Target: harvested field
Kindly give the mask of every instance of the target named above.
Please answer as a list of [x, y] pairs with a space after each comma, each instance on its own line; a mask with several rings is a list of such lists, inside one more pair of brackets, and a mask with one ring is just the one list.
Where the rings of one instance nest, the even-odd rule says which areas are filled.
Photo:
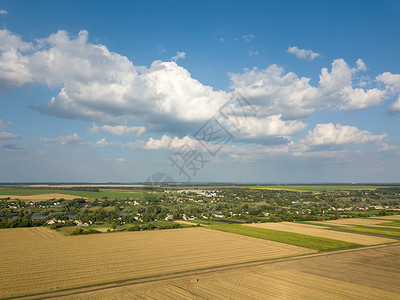
[[389, 216], [384, 216], [378, 217], [374, 217], [375, 219], [394, 220], [400, 220], [400, 215], [393, 215]]
[[104, 232], [102, 233], [108, 232], [109, 229], [110, 231], [114, 229], [110, 228], [96, 228], [95, 230], [99, 231], [100, 232]]
[[0, 230], [0, 235], [3, 240], [0, 244], [0, 264], [2, 268], [0, 275], [0, 297], [7, 297], [49, 292], [59, 290], [139, 278], [240, 263], [306, 254], [316, 252], [309, 249], [243, 236], [201, 228], [191, 228], [162, 231], [129, 232], [65, 237], [56, 233], [50, 236], [29, 238], [32, 234], [32, 230], [43, 230], [39, 228], [17, 228]]
[[[34, 228], [12, 229], [0, 229], [0, 247], [6, 246], [12, 244], [16, 244], [21, 245], [25, 243], [40, 242], [45, 240], [49, 240], [54, 241], [54, 239], [63, 239], [64, 236], [56, 232], [45, 227], [32, 227]], [[3, 255], [3, 252], [0, 253]]]
[[141, 187], [144, 185], [132, 184], [75, 184], [77, 185], [71, 184], [52, 185], [44, 184], [38, 184], [36, 185], [26, 185], [27, 187], [36, 188], [41, 188], [45, 187], [54, 188], [68, 188], [87, 187], [97, 187], [95, 188], [104, 187], [113, 187], [117, 188], [132, 187]]
[[216, 224], [207, 226], [207, 228], [243, 235], [287, 244], [303, 247], [320, 251], [325, 251], [340, 250], [352, 248], [361, 247], [362, 245], [355, 243], [315, 236], [285, 231], [262, 228], [251, 226], [244, 226], [236, 224], [229, 225], [225, 224], [214, 225]]
[[395, 237], [400, 237], [400, 229], [397, 227], [388, 227], [368, 226], [355, 226], [353, 227], [349, 226], [348, 228], [362, 233], [363, 232], [368, 232], [384, 234], [387, 236], [389, 235]]
[[282, 191], [287, 191], [298, 192], [302, 193], [303, 192], [308, 192], [312, 190], [304, 190], [288, 188], [271, 187], [260, 187], [258, 188], [249, 188], [252, 189], [265, 190]]
[[278, 223], [259, 223], [247, 224], [243, 226], [248, 226], [276, 230], [298, 233], [303, 234], [320, 237], [338, 240], [354, 243], [362, 245], [374, 245], [392, 242], [396, 242], [397, 240], [366, 235], [341, 232], [334, 231], [323, 228], [321, 226], [317, 226], [305, 224], [286, 222], [282, 222]]
[[212, 272], [194, 274], [178, 278], [107, 288], [97, 291], [77, 293], [72, 296], [63, 295], [63, 299], [190, 299], [400, 299], [400, 260], [396, 259], [400, 256], [400, 244], [387, 246], [367, 248], [307, 257], [279, 262], [268, 262], [260, 264], [235, 267], [228, 270], [217, 270]]
[[361, 229], [361, 227], [367, 226], [371, 228], [381, 229], [381, 230], [393, 228], [394, 229], [398, 228], [399, 224], [399, 220], [391, 219], [393, 220], [387, 219], [365, 218], [352, 218], [348, 219], [342, 219], [326, 221], [312, 222], [313, 225], [318, 225], [325, 226], [323, 225], [332, 226], [336, 226], [347, 229], [349, 228], [356, 229]]
[[389, 227], [392, 228], [396, 228], [400, 227], [400, 221], [396, 220], [397, 221], [393, 220], [390, 220], [390, 221], [378, 224], [380, 225], [378, 226], [385, 226], [385, 228]]
[[344, 225], [366, 225], [364, 226], [375, 225], [380, 224], [384, 222], [384, 220], [375, 219], [371, 218], [364, 219], [360, 218], [350, 218], [346, 219], [341, 219], [325, 221], [313, 221], [314, 224], [324, 224], [341, 226]]
[[62, 198], [66, 200], [72, 200], [76, 198], [88, 198], [86, 197], [76, 197], [78, 196], [63, 194], [56, 193], [52, 194], [46, 194], [28, 195], [24, 196], [14, 195], [0, 195], [0, 198], [6, 198], [10, 197], [10, 200], [19, 200], [36, 202], [41, 201], [55, 199], [60, 199]]
[[[175, 220], [177, 221], [173, 221], [176, 223], [188, 225], [192, 225], [193, 226], [197, 225], [197, 223], [193, 223], [188, 221], [180, 220]], [[202, 226], [204, 226], [203, 224]]]
[[294, 191], [301, 192], [299, 191], [306, 192], [316, 192], [329, 191], [327, 192], [335, 191], [339, 191], [362, 190], [374, 190], [378, 188], [386, 188], [390, 186], [381, 186], [359, 185], [325, 185], [321, 184], [313, 185], [314, 184], [294, 185], [289, 184], [287, 185], [278, 185], [260, 186], [254, 187], [256, 186], [240, 186], [243, 188], [259, 189], [282, 190]]

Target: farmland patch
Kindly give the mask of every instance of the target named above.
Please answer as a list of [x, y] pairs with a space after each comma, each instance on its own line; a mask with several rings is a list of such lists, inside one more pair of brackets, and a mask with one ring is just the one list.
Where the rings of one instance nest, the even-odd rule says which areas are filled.
[[[138, 278], [144, 278], [159, 275], [247, 262], [299, 255], [316, 252], [309, 249], [233, 234], [201, 228], [191, 228], [163, 231], [126, 232], [120, 233], [65, 237], [55, 232], [56, 237], [33, 238], [29, 232], [30, 228], [3, 229], [0, 236], [5, 242], [0, 243], [0, 262], [2, 269], [0, 276], [0, 297], [7, 297], [47, 292], [120, 281]], [[22, 238], [15, 239], [15, 235]]]
[[222, 224], [220, 225], [209, 225], [208, 228], [248, 236], [294, 245], [311, 249], [322, 251], [344, 249], [352, 248], [361, 246], [360, 244], [327, 238], [286, 231], [268, 229], [266, 228], [260, 228], [252, 226], [236, 225], [228, 225]]
[[247, 226], [268, 229], [278, 230], [308, 235], [349, 242], [350, 243], [356, 243], [362, 245], [373, 245], [386, 243], [391, 242], [395, 242], [396, 240], [359, 234], [340, 232], [329, 230], [322, 227], [318, 226], [296, 223], [284, 222], [279, 223], [263, 223], [249, 224], [245, 226]]

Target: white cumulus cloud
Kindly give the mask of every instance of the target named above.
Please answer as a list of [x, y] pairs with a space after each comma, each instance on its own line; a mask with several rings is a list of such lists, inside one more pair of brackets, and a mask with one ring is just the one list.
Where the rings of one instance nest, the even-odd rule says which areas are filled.
[[394, 93], [400, 93], [400, 74], [393, 74], [389, 72], [384, 72], [376, 77], [376, 80], [384, 84], [389, 92]]
[[390, 107], [390, 111], [393, 112], [397, 113], [400, 112], [400, 95], [399, 95], [396, 101], [392, 103]]
[[149, 138], [148, 142], [145, 144], [144, 149], [151, 150], [155, 150], [169, 148], [169, 146], [171, 142], [172, 138], [166, 135], [164, 135], [159, 139]]
[[292, 46], [294, 47], [290, 47], [287, 49], [287, 53], [292, 54], [293, 54], [298, 58], [306, 60], [312, 60], [316, 58], [317, 57], [322, 56], [318, 53], [316, 53], [311, 50], [304, 49], [300, 49], [296, 46]]
[[340, 108], [343, 110], [359, 110], [379, 105], [379, 104], [385, 100], [387, 95], [386, 91], [375, 88], [367, 90], [360, 88], [355, 89], [349, 86], [342, 90], [343, 98], [344, 96], [347, 100]]
[[[215, 90], [193, 78], [189, 71], [172, 61], [165, 62], [156, 60], [149, 66], [136, 66], [126, 57], [111, 51], [104, 45], [90, 43], [88, 32], [84, 30], [80, 31], [76, 37], [72, 37], [65, 31], [59, 31], [45, 38], [36, 40], [34, 44], [25, 42], [17, 35], [5, 29], [0, 31], [0, 91], [20, 87], [26, 84], [45, 84], [58, 93], [46, 104], [33, 107], [41, 113], [69, 119], [77, 119], [96, 122], [91, 132], [104, 132], [115, 135], [142, 134], [144, 130], [181, 136], [192, 132], [218, 113], [219, 109], [237, 92], [247, 99], [257, 111], [256, 115], [241, 121], [241, 132], [234, 135], [241, 139], [247, 138], [263, 140], [272, 136], [283, 137], [299, 133], [306, 125], [299, 120], [308, 116], [315, 111], [336, 108], [347, 110], [358, 110], [378, 105], [397, 90], [396, 74], [381, 74], [376, 81], [384, 86], [367, 89], [357, 88], [353, 85], [358, 73], [366, 70], [365, 62], [358, 60], [352, 69], [343, 59], [334, 60], [330, 70], [323, 68], [317, 86], [310, 85], [311, 78], [301, 77], [276, 65], [272, 65], [264, 69], [243, 70], [243, 73], [230, 74], [232, 92]], [[132, 127], [124, 125], [129, 123], [142, 124], [144, 126]], [[177, 56], [184, 57], [183, 52], [178, 52]], [[394, 102], [393, 110], [398, 106]]]
[[197, 144], [197, 140], [195, 140], [187, 136], [180, 138], [176, 137], [172, 138], [166, 135], [164, 135], [159, 139], [149, 138], [149, 140], [144, 144], [143, 149], [148, 150], [169, 149], [175, 149], [180, 147], [186, 144], [192, 148], [195, 148]]
[[[125, 57], [109, 51], [105, 46], [88, 43], [88, 31], [81, 31], [76, 38], [72, 38], [64, 31], [59, 31], [47, 38], [39, 40], [34, 52], [25, 53], [21, 50], [14, 50], [1, 53], [14, 56], [0, 59], [0, 88], [4, 89], [16, 87], [33, 82], [44, 83], [53, 88], [60, 87], [60, 93], [45, 105], [35, 108], [44, 114], [49, 114], [64, 118], [89, 120], [101, 123], [124, 123], [128, 121], [138, 121], [163, 127], [165, 131], [170, 123], [176, 128], [176, 123], [199, 122], [206, 120], [229, 98], [229, 94], [222, 91], [216, 91], [192, 78], [189, 72], [174, 62], [154, 61], [149, 68], [145, 67], [135, 66]], [[1, 68], [5, 63], [7, 67]]]
[[71, 135], [61, 136], [54, 138], [49, 138], [45, 137], [40, 139], [42, 142], [53, 143], [58, 143], [62, 145], [85, 146], [102, 147], [113, 145], [115, 145], [116, 144], [112, 142], [108, 142], [104, 137], [96, 142], [93, 142], [83, 141], [80, 136], [76, 133], [75, 133]]
[[115, 143], [109, 142], [104, 138], [102, 138], [102, 139], [94, 143], [91, 144], [94, 146], [99, 147], [103, 147], [112, 145]]
[[109, 134], [118, 136], [135, 135], [139, 136], [141, 135], [146, 131], [145, 127], [141, 126], [135, 126], [131, 127], [123, 125], [112, 126], [108, 125], [101, 126], [97, 126], [94, 124], [92, 128], [91, 127], [90, 132], [95, 133], [109, 133]]
[[191, 148], [194, 149], [198, 147], [198, 141], [188, 136], [184, 136], [183, 138], [175, 137], [171, 137], [167, 135], [163, 135], [160, 139], [150, 137], [147, 141], [139, 140], [133, 142], [129, 142], [123, 145], [123, 148], [127, 148], [133, 151], [136, 150], [149, 150], [172, 149], [177, 149], [185, 145], [185, 144]]
[[6, 29], [0, 30], [0, 90], [5, 90], [22, 86], [27, 83], [34, 82], [34, 77], [30, 69], [31, 68], [29, 60], [21, 52], [27, 51], [33, 49], [33, 45], [30, 43], [23, 42], [21, 38]]
[[359, 58], [356, 62], [356, 69], [360, 71], [366, 71], [367, 69], [366, 64], [360, 59]]
[[373, 143], [382, 141], [388, 134], [377, 135], [373, 135], [368, 131], [364, 130], [360, 130], [353, 126], [347, 126], [339, 124], [327, 123], [329, 124], [317, 124], [313, 131], [309, 131], [307, 137], [303, 141], [305, 145], [317, 146], [326, 145], [337, 145], [354, 144], [358, 144]]
[[335, 59], [332, 64], [331, 71], [326, 68], [322, 68], [319, 78], [319, 86], [312, 86], [310, 83], [310, 78], [303, 77], [299, 78], [296, 74], [292, 72], [284, 73], [284, 69], [276, 65], [272, 65], [262, 71], [256, 68], [250, 70], [246, 70], [241, 74], [231, 74], [232, 88], [255, 105], [260, 116], [265, 115], [282, 115], [282, 119], [297, 119], [306, 117], [315, 111], [339, 107], [341, 110], [359, 110], [378, 105], [386, 99], [387, 91], [383, 89], [374, 88], [370, 89], [353, 88], [353, 81], [358, 71], [364, 70], [364, 64], [361, 59], [356, 62], [356, 67], [352, 68], [342, 59]]
[[256, 56], [258, 55], [258, 51], [256, 51], [250, 50], [249, 53], [250, 58], [251, 57]]
[[61, 136], [54, 138], [41, 138], [41, 141], [46, 142], [54, 142], [58, 143], [62, 145], [78, 145], [87, 144], [87, 143], [82, 141], [80, 136], [76, 133], [73, 133], [75, 134], [65, 136]]
[[309, 83], [310, 79], [304, 77], [300, 78], [295, 74], [291, 72], [284, 74], [284, 70], [276, 65], [272, 65], [262, 71], [256, 68], [250, 70], [246, 70], [241, 74], [231, 74], [232, 88], [240, 94], [256, 107], [259, 116], [263, 116], [276, 115], [280, 114], [285, 118], [292, 118], [292, 119], [304, 117], [308, 115], [318, 108], [326, 107], [320, 99], [321, 93], [318, 88], [312, 87]]
[[300, 121], [294, 120], [282, 120], [281, 115], [273, 115], [265, 117], [237, 117], [235, 120], [235, 125], [241, 130], [238, 132], [233, 132], [236, 139], [245, 140], [252, 140], [257, 138], [280, 137], [288, 137], [298, 133], [304, 129], [308, 125]]
[[171, 58], [171, 61], [177, 62], [180, 59], [185, 59], [186, 55], [186, 53], [184, 52], [177, 51], [177, 54]]
[[400, 74], [393, 74], [389, 72], [384, 72], [376, 77], [376, 80], [381, 83], [384, 84], [388, 92], [388, 94], [398, 98], [391, 104], [390, 108], [390, 112], [396, 113], [400, 112]]
[[250, 42], [252, 40], [256, 38], [256, 36], [252, 34], [244, 34], [246, 35], [242, 35], [242, 39], [246, 41], [246, 42]]
[[9, 13], [5, 10], [0, 9], [2, 10], [0, 10], [0, 15], [6, 15]]

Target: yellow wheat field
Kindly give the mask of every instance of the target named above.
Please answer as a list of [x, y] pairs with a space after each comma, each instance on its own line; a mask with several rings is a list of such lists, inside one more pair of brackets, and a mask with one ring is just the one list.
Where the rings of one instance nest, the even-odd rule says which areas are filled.
[[355, 243], [363, 245], [374, 245], [392, 242], [396, 242], [397, 240], [366, 235], [360, 234], [341, 232], [334, 231], [326, 229], [321, 226], [287, 222], [281, 222], [279, 223], [259, 223], [247, 224], [244, 226], [250, 226], [262, 228], [278, 230], [292, 232], [321, 237], [339, 240]]
[[19, 200], [36, 202], [39, 201], [56, 199], [60, 199], [62, 198], [66, 200], [72, 200], [76, 198], [83, 198], [87, 199], [87, 197], [80, 197], [72, 195], [68, 195], [64, 194], [55, 193], [53, 194], [41, 194], [24, 196], [16, 195], [0, 195], [0, 198], [10, 198], [10, 200]]
[[323, 221], [313, 222], [313, 223], [334, 225], [338, 226], [349, 225], [355, 225], [374, 226], [380, 226], [377, 224], [380, 224], [390, 222], [385, 220], [379, 219], [367, 218], [369, 219], [355, 218], [350, 218], [346, 219], [341, 219], [335, 220]]
[[[6, 245], [12, 244], [14, 243], [19, 245], [23, 245], [25, 243], [41, 242], [43, 241], [64, 238], [64, 236], [60, 234], [45, 227], [36, 227], [32, 228], [28, 228], [4, 229], [0, 229], [0, 249], [3, 249], [3, 246], [7, 247]], [[1, 256], [4, 252], [0, 252]]]
[[179, 278], [107, 288], [96, 291], [83, 291], [72, 296], [62, 295], [64, 299], [191, 299], [400, 299], [400, 259], [400, 244], [388, 246], [360, 249], [335, 253], [328, 253], [316, 256], [279, 262], [267, 262], [261, 265], [240, 267], [227, 270], [219, 270], [209, 273], [186, 276]]
[[285, 191], [290, 191], [303, 193], [304, 192], [308, 192], [308, 190], [301, 190], [289, 188], [277, 188], [273, 187], [273, 188], [262, 187], [259, 187], [255, 188], [250, 188], [250, 189], [267, 190]]
[[400, 222], [400, 215], [391, 215], [389, 216], [385, 216], [375, 217], [373, 218], [388, 220], [399, 220]]
[[191, 270], [252, 261], [291, 256], [315, 252], [308, 249], [274, 242], [201, 228], [189, 228], [172, 230], [116, 233], [65, 237], [45, 228], [0, 229], [0, 264], [2, 268], [0, 275], [0, 298], [46, 292], [123, 280]]
[[[186, 221], [181, 220], [177, 220], [173, 222], [186, 225], [193, 225], [191, 226], [197, 225], [197, 223]], [[205, 226], [207, 225], [201, 224], [199, 225], [201, 226]]]
[[353, 218], [344, 219], [340, 219], [334, 220], [324, 221], [312, 222], [314, 223], [325, 224], [342, 226], [343, 225], [364, 225], [368, 226], [383, 223], [386, 221], [382, 220], [375, 219], [367, 218], [369, 219]]

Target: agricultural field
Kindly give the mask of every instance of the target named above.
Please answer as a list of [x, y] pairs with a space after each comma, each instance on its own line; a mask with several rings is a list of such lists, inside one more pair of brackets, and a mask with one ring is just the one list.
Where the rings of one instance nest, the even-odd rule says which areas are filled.
[[116, 283], [136, 279], [148, 279], [158, 276], [169, 274], [178, 274], [185, 271], [204, 270], [221, 266], [225, 266], [308, 254], [317, 252], [310, 249], [203, 228], [190, 228], [150, 231], [111, 233], [66, 237], [46, 228], [24, 228], [0, 229], [0, 264], [2, 268], [0, 275], [0, 298], [46, 293], [61, 290], [67, 290], [87, 286], [100, 286], [106, 283]]
[[27, 187], [36, 188], [72, 188], [81, 187], [106, 188], [124, 188], [141, 187], [144, 185], [134, 184], [50, 184], [29, 184], [31, 185], [26, 185]]
[[376, 225], [383, 224], [383, 222], [388, 222], [385, 220], [379, 219], [375, 218], [347, 218], [334, 220], [317, 222], [313, 222], [314, 224], [318, 224], [322, 225], [326, 224], [339, 226], [348, 225], [363, 225], [368, 226], [372, 225], [372, 226]]
[[375, 217], [377, 219], [392, 220], [396, 221], [400, 221], [400, 215], [391, 215], [387, 216]]
[[398, 218], [398, 214], [393, 216], [389, 216], [368, 218], [342, 219], [328, 221], [316, 222], [305, 222], [311, 225], [322, 226], [332, 231], [335, 231], [341, 234], [348, 233], [363, 234], [381, 238], [386, 238], [400, 240], [400, 223]]
[[[264, 189], [245, 188], [244, 186], [209, 190], [203, 189], [195, 189], [189, 186], [171, 187], [156, 187], [151, 189], [146, 187], [110, 185], [106, 186], [78, 185], [41, 186], [3, 185], [0, 190], [0, 227], [7, 228], [45, 225], [50, 219], [68, 221], [64, 226], [70, 226], [73, 221], [104, 223], [112, 223], [138, 225], [144, 223], [148, 224], [157, 220], [172, 220], [221, 221], [243, 223], [293, 221], [297, 222], [330, 220], [341, 218], [354, 218], [392, 215], [400, 212], [400, 188], [373, 189], [378, 186], [370, 186], [370, 190], [355, 190], [332, 192], [301, 193], [293, 187], [305, 188], [311, 185], [293, 185], [291, 191], [284, 185], [280, 185], [278, 190]], [[320, 188], [333, 185], [315, 185]], [[337, 187], [347, 187], [342, 184]], [[365, 187], [354, 185], [359, 188]]]
[[[0, 195], [9, 195], [10, 199], [1, 199], [0, 220], [0, 235], [0, 262], [3, 271], [0, 275], [0, 298], [27, 296], [40, 298], [58, 292], [66, 296], [78, 289], [88, 291], [100, 289], [115, 299], [114, 288], [130, 299], [133, 293], [139, 297], [170, 298], [174, 299], [204, 297], [209, 299], [258, 297], [264, 299], [269, 290], [272, 298], [284, 298], [296, 290], [323, 299], [330, 287], [336, 289], [336, 298], [362, 290], [367, 296], [380, 294], [379, 286], [364, 286], [362, 282], [342, 282], [340, 278], [294, 269], [268, 269], [267, 273], [241, 273], [251, 264], [274, 264], [287, 259], [291, 260], [317, 255], [333, 255], [334, 251], [355, 251], [376, 245], [400, 242], [400, 214], [400, 192], [399, 188], [352, 190], [344, 192], [329, 192], [301, 193], [294, 188], [310, 187], [306, 185], [292, 186], [293, 191], [248, 188], [194, 189], [190, 187], [143, 189], [133, 186], [96, 186], [45, 187], [0, 186]], [[315, 295], [311, 290], [313, 281], [325, 286], [315, 290]], [[201, 274], [199, 278], [185, 278], [187, 274]], [[263, 281], [274, 282], [273, 286], [264, 288]], [[236, 267], [239, 273], [228, 273]], [[132, 287], [130, 282], [141, 283]], [[161, 278], [166, 280], [152, 284]], [[65, 199], [55, 201], [59, 196]]]
[[380, 223], [376, 226], [396, 227], [400, 227], [400, 221], [388, 221], [390, 222]]
[[278, 223], [264, 223], [248, 224], [244, 226], [247, 226], [259, 228], [276, 230], [295, 233], [303, 234], [320, 237], [331, 239], [339, 240], [362, 245], [366, 246], [369, 245], [374, 245], [393, 242], [396, 242], [397, 240], [366, 235], [360, 234], [342, 232], [334, 231], [328, 229], [321, 226], [312, 225], [296, 223], [284, 222]]
[[[50, 193], [48, 194], [43, 194], [23, 195], [13, 195], [9, 194], [5, 195], [0, 195], [0, 198], [4, 199], [5, 198], [9, 198], [9, 200], [19, 200], [33, 202], [38, 202], [46, 200], [57, 199], [73, 200], [73, 199], [77, 198], [77, 196], [65, 194], [57, 193]], [[86, 197], [81, 197], [84, 198], [88, 198]]]
[[378, 188], [387, 188], [392, 186], [387, 186], [365, 185], [324, 185], [320, 184], [316, 185], [288, 185], [254, 186], [245, 186], [245, 187], [253, 189], [277, 190], [282, 190], [302, 192], [318, 192], [325, 191], [329, 192], [336, 191], [346, 191], [369, 190], [374, 190]]
[[[120, 191], [101, 190], [97, 192], [60, 189], [23, 189], [15, 188], [17, 189], [10, 188], [4, 189], [0, 188], [1, 198], [9, 197], [24, 200], [24, 198], [33, 198], [36, 200], [45, 200], [55, 198], [57, 199], [58, 197], [47, 198], [51, 195], [56, 194], [64, 195], [61, 198], [65, 195], [69, 196], [73, 198], [80, 197], [89, 199], [104, 198], [106, 197], [111, 198], [123, 198], [134, 197], [143, 198], [143, 192], [135, 190], [129, 191]], [[157, 197], [161, 195], [157, 193], [145, 193], [150, 197]]]
[[400, 299], [400, 259], [400, 244], [395, 245], [356, 249], [340, 252], [319, 254], [308, 257], [266, 262], [257, 264], [233, 267], [228, 269], [209, 271], [180, 276], [176, 278], [163, 278], [152, 282], [142, 281], [128, 283], [118, 286], [106, 286], [98, 290], [85, 289], [73, 292], [69, 297], [68, 292], [56, 294], [64, 299], [98, 299], [102, 298], [113, 299], [216, 299]]
[[[47, 228], [43, 227], [37, 227], [36, 228], [10, 229], [0, 230], [0, 245], [4, 245], [12, 243], [16, 243], [20, 245], [24, 243], [37, 242], [41, 242], [45, 240], [51, 240], [56, 239], [63, 238], [63, 236], [56, 232]], [[1, 254], [3, 255], [3, 251]], [[2, 267], [4, 266], [2, 263]]]
[[341, 240], [337, 240], [330, 238], [308, 235], [307, 234], [262, 228], [252, 226], [248, 226], [232, 224], [221, 224], [219, 225], [210, 225], [206, 228], [227, 232], [263, 239], [284, 243], [321, 251], [328, 251], [361, 247], [361, 245], [354, 242], [349, 242]]

